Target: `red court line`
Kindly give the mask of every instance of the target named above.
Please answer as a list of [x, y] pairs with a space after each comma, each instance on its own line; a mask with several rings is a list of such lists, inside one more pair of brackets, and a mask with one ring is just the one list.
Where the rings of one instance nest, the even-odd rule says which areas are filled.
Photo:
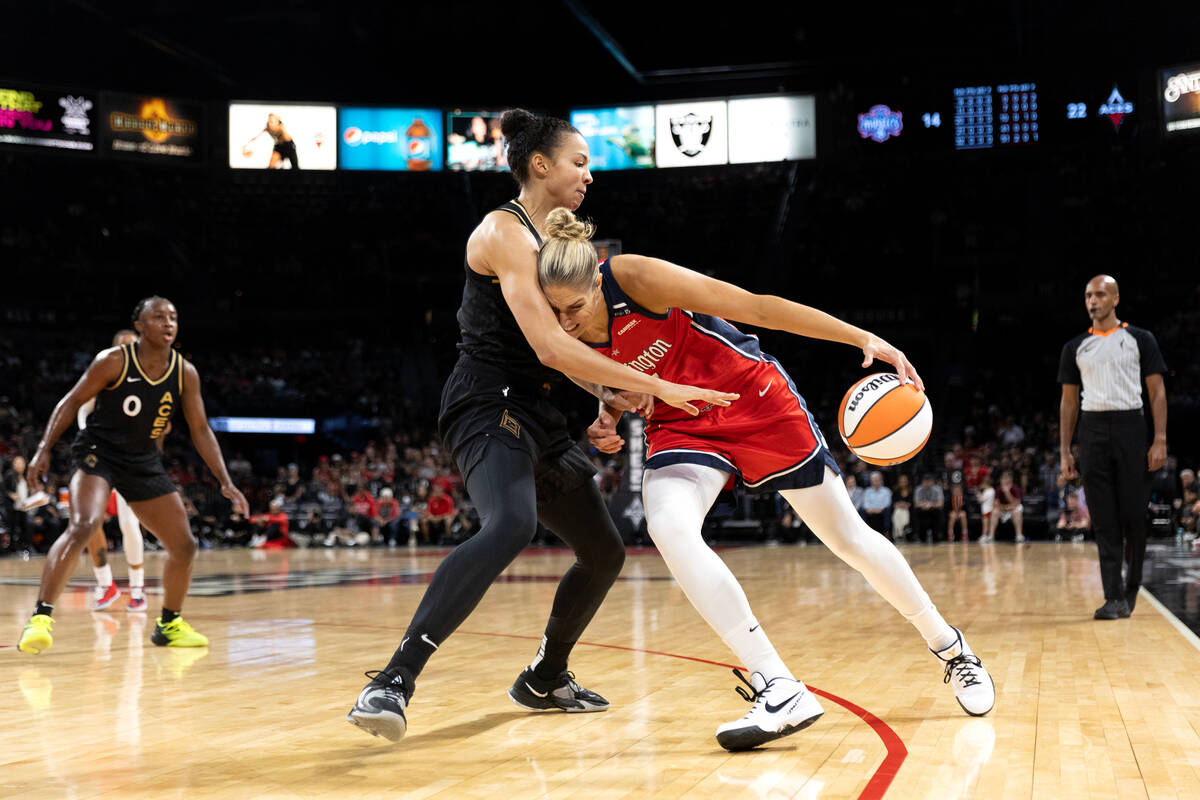
[[[887, 754], [859, 796], [859, 800], [881, 800], [907, 756], [908, 752], [901, 738], [882, 720], [859, 706], [836, 695], [809, 685], [811, 691], [843, 707], [867, 723], [884, 744]], [[612, 649], [663, 656], [731, 669], [745, 669], [731, 664], [695, 657], [659, 651], [602, 643], [579, 641], [579, 645]], [[470, 631], [459, 629], [456, 634], [539, 641], [542, 637], [536, 636], [489, 632]], [[372, 625], [355, 623], [355, 628], [395, 631], [406, 630], [397, 626]], [[189, 619], [205, 619], [232, 622], [237, 618], [205, 615], [189, 615]], [[339, 623], [312, 620], [312, 624], [318, 626], [345, 627]]]
[[[887, 754], [859, 796], [859, 800], [878, 800], [883, 797], [907, 756], [908, 752], [901, 738], [887, 724], [871, 713], [854, 703], [831, 693], [806, 684], [813, 693], [840, 705], [867, 723], [884, 744]], [[700, 658], [666, 652], [601, 643], [578, 641], [582, 645], [664, 656], [732, 669], [746, 669], [733, 665]], [[540, 641], [541, 637], [498, 633], [460, 630], [455, 633], [482, 636], [523, 639]]]

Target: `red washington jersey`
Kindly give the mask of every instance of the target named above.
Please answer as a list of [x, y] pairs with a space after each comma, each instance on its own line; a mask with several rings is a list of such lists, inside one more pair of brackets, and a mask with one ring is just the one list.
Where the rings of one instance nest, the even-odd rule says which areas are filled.
[[600, 264], [604, 297], [610, 317], [609, 342], [591, 346], [614, 360], [667, 381], [741, 394], [728, 408], [706, 403], [696, 417], [656, 399], [653, 412], [646, 425], [647, 455], [645, 467], [651, 469], [675, 463], [697, 463], [736, 474], [747, 488], [779, 490], [817, 485], [823, 481], [825, 465], [840, 473], [822, 434], [790, 376], [774, 358], [760, 351], [758, 337], [742, 332], [723, 319], [675, 308], [658, 315], [636, 304], [617, 284], [607, 259]]

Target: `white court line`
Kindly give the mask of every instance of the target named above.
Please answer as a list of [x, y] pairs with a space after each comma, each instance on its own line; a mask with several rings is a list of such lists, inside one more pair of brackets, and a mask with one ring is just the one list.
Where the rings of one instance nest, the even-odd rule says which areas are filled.
[[1167, 621], [1179, 631], [1187, 641], [1193, 645], [1197, 650], [1200, 650], [1200, 638], [1184, 624], [1148, 590], [1144, 586], [1140, 588], [1141, 594], [1165, 617]]

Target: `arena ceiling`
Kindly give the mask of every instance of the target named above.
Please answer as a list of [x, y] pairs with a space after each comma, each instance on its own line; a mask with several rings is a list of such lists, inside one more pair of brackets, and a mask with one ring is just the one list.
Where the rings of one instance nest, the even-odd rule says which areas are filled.
[[1103, 0], [1075, 9], [1062, 3], [1027, 0], [997, 4], [885, 4], [745, 3], [714, 6], [693, 1], [567, 0], [503, 3], [459, 0], [425, 3], [345, 3], [296, 0], [190, 3], [162, 0], [113, 3], [96, 0], [27, 0], [5, 4], [5, 21], [0, 26], [0, 77], [31, 82], [178, 94], [204, 99], [226, 98], [492, 106], [517, 104], [555, 108], [576, 104], [757, 92], [826, 90], [857, 82], [904, 82], [953, 68], [983, 81], [1010, 64], [1036, 70], [1084, 69], [1098, 63], [1125, 68], [1146, 68], [1200, 57], [1195, 28], [1154, 3], [1134, 5]]

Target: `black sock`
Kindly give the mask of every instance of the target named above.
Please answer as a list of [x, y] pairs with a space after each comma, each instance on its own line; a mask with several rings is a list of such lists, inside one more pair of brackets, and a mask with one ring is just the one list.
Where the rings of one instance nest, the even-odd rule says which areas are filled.
[[52, 616], [53, 612], [53, 604], [49, 604], [39, 600], [36, 605], [34, 615], [41, 615]]
[[543, 680], [550, 680], [556, 678], [566, 670], [568, 657], [576, 642], [557, 641], [544, 637], [534, 664], [534, 675]]
[[162, 625], [165, 625], [179, 617], [180, 613], [179, 611], [170, 610], [164, 607], [163, 607], [160, 621]]
[[437, 647], [426, 634], [417, 634], [409, 630], [403, 638], [400, 646], [395, 652], [386, 669], [389, 673], [398, 670], [402, 670], [412, 679], [419, 675]]

